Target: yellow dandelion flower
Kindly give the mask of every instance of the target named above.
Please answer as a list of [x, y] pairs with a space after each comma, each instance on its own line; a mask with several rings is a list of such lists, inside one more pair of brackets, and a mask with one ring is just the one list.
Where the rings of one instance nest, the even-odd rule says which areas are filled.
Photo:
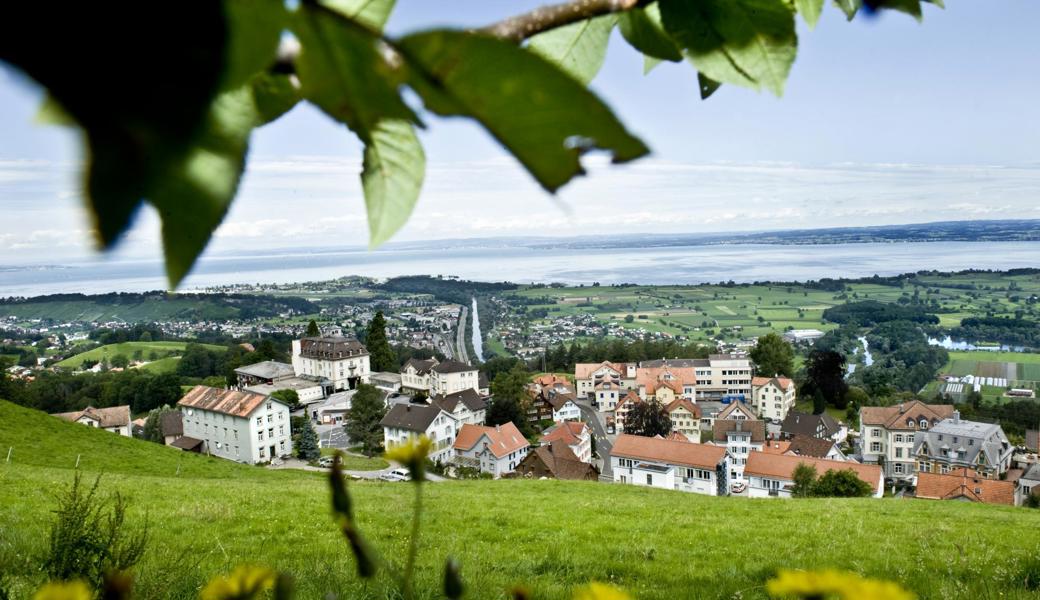
[[426, 435], [410, 438], [407, 442], [392, 448], [385, 453], [385, 459], [399, 463], [408, 468], [413, 481], [420, 481], [424, 480], [425, 461], [433, 448], [433, 443]]
[[767, 592], [773, 597], [830, 598], [839, 598], [843, 600], [915, 600], [915, 595], [893, 582], [882, 580], [864, 578], [851, 572], [832, 570], [810, 571], [781, 570], [775, 578], [768, 581], [766, 585]]
[[66, 582], [50, 582], [41, 587], [33, 597], [33, 600], [92, 600], [93, 595], [90, 588], [83, 581], [77, 580]]
[[261, 593], [273, 587], [276, 580], [276, 574], [269, 569], [263, 567], [249, 566], [238, 566], [232, 573], [225, 577], [218, 577], [211, 580], [202, 591], [201, 600], [251, 600], [258, 597]]
[[631, 596], [619, 588], [609, 585], [597, 582], [591, 582], [590, 584], [575, 591], [573, 596], [573, 600], [632, 600]]

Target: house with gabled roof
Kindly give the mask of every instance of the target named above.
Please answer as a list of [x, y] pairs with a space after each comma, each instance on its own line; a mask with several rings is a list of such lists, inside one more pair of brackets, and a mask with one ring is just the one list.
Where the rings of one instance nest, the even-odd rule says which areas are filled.
[[484, 425], [487, 407], [487, 401], [474, 389], [468, 388], [461, 391], [442, 396], [434, 396], [429, 399], [430, 404], [436, 405], [454, 418], [460, 426], [467, 423], [477, 425]]
[[609, 454], [615, 483], [670, 489], [709, 495], [727, 495], [729, 468], [726, 448], [717, 446], [659, 438], [653, 438], [622, 434], [617, 438]]
[[973, 468], [982, 478], [996, 478], [1009, 470], [1014, 449], [999, 424], [963, 420], [955, 409], [952, 417], [941, 421], [926, 431], [915, 432], [913, 451], [918, 476], [922, 473], [935, 473], [944, 474], [961, 467]]
[[1032, 463], [1023, 473], [1016, 482], [1015, 497], [1015, 506], [1022, 506], [1026, 504], [1030, 496], [1035, 496], [1040, 498], [1040, 463]]
[[612, 377], [606, 376], [596, 382], [593, 388], [593, 400], [596, 407], [601, 411], [614, 411], [622, 395], [622, 386], [620, 382]]
[[290, 456], [292, 452], [291, 428], [288, 405], [278, 399], [247, 391], [219, 389], [200, 385], [193, 388], [178, 402], [181, 418], [183, 435], [171, 442], [171, 446], [250, 464], [265, 463], [279, 457]]
[[643, 400], [655, 398], [665, 406], [677, 398], [695, 399], [696, 395], [696, 382], [695, 369], [691, 367], [640, 367], [635, 370], [635, 384], [640, 396]]
[[132, 436], [129, 405], [104, 408], [97, 408], [90, 406], [80, 411], [61, 413], [56, 413], [52, 415], [61, 419], [97, 428], [128, 437]]
[[453, 446], [459, 426], [453, 415], [445, 411], [438, 404], [407, 403], [392, 405], [380, 423], [384, 432], [384, 449], [389, 450], [424, 435], [434, 443], [429, 458], [435, 462], [447, 463], [454, 455]]
[[635, 390], [630, 390], [618, 401], [614, 411], [614, 415], [616, 431], [620, 433], [624, 431], [625, 423], [628, 414], [635, 405], [643, 401]]
[[608, 377], [625, 389], [635, 389], [635, 372], [637, 367], [636, 363], [615, 363], [608, 361], [597, 363], [576, 363], [575, 368], [575, 379], [576, 393], [581, 397], [585, 397], [595, 392], [596, 384]]
[[927, 404], [918, 400], [885, 407], [861, 407], [860, 412], [859, 452], [864, 463], [882, 463], [886, 477], [905, 480], [913, 477], [916, 471], [914, 452], [914, 443], [915, 433], [928, 430], [953, 414], [954, 406], [950, 404]]
[[806, 464], [815, 468], [818, 476], [822, 476], [832, 470], [851, 470], [857, 477], [871, 486], [872, 496], [876, 498], [882, 497], [884, 490], [883, 475], [879, 466], [851, 462], [835, 461], [804, 456], [796, 456], [755, 451], [751, 453], [744, 468], [744, 474], [748, 481], [748, 496], [754, 498], [774, 497], [789, 498], [794, 484], [794, 472], [799, 464]]
[[434, 358], [424, 360], [409, 359], [402, 368], [400, 372], [402, 389], [409, 393], [422, 392], [430, 396], [453, 394], [467, 389], [471, 389], [479, 393], [486, 384], [482, 382], [478, 369], [468, 364], [454, 360], [439, 361]]
[[686, 398], [677, 398], [670, 403], [665, 407], [672, 424], [672, 432], [682, 434], [691, 441], [700, 442], [700, 429], [701, 409], [693, 402]]
[[503, 425], [491, 426], [464, 424], [458, 432], [452, 447], [454, 451], [452, 462], [457, 465], [474, 467], [497, 478], [512, 472], [528, 453], [530, 444], [515, 425], [511, 422]]
[[782, 453], [798, 456], [803, 456], [840, 461], [845, 461], [849, 459], [841, 451], [836, 442], [828, 438], [821, 438], [804, 435], [796, 435], [786, 442], [786, 450]]
[[914, 497], [923, 499], [942, 500], [956, 500], [989, 504], [1010, 505], [1015, 504], [1015, 483], [983, 477], [972, 468], [960, 467], [943, 474], [939, 473], [923, 472], [918, 474]]
[[766, 429], [764, 420], [752, 419], [735, 418], [744, 415], [737, 411], [733, 411], [729, 416], [734, 418], [719, 418], [715, 420], [712, 435], [712, 444], [726, 448], [729, 454], [730, 481], [745, 481], [744, 468], [751, 453], [757, 451], [761, 451], [766, 440]]
[[797, 400], [795, 383], [788, 377], [773, 376], [775, 377], [752, 377], [752, 385], [751, 404], [759, 418], [778, 422], [782, 422], [786, 417], [789, 411], [793, 409]]
[[791, 410], [781, 424], [781, 435], [783, 439], [789, 440], [798, 435], [807, 435], [813, 437], [827, 438], [839, 443], [845, 440], [848, 432], [846, 427], [825, 412], [818, 415], [803, 413]]
[[546, 430], [539, 440], [539, 445], [547, 445], [557, 440], [561, 441], [571, 448], [578, 460], [585, 462], [591, 462], [592, 456], [592, 431], [585, 422], [577, 421], [563, 421]]
[[592, 464], [579, 460], [570, 447], [563, 440], [556, 440], [532, 449], [516, 468], [515, 473], [518, 477], [539, 479], [544, 478], [566, 480], [583, 480], [594, 481], [599, 479], [599, 472]]

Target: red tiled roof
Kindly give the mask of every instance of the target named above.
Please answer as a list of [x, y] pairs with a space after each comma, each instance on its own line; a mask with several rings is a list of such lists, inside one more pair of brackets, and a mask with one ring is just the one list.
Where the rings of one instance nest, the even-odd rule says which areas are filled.
[[573, 445], [579, 443], [583, 432], [588, 428], [584, 422], [578, 421], [559, 422], [547, 433], [540, 438], [540, 444], [546, 444], [556, 440], [561, 440], [565, 442], [569, 445]]
[[[888, 429], [917, 429], [916, 425], [922, 418], [933, 424], [952, 416], [954, 409], [953, 405], [929, 405], [915, 399], [914, 401], [886, 407], [862, 407], [860, 415], [863, 425], [881, 425]], [[907, 421], [914, 421], [915, 426], [909, 426]]]
[[454, 449], [466, 451], [472, 450], [483, 436], [487, 436], [489, 443], [488, 448], [498, 459], [530, 445], [514, 424], [510, 422], [503, 425], [491, 427], [471, 424], [467, 423], [462, 426], [453, 445]]
[[713, 469], [722, 461], [726, 454], [726, 449], [722, 447], [665, 439], [657, 439], [626, 434], [622, 434], [617, 437], [610, 454], [614, 456], [642, 460], [651, 460], [677, 465]]
[[697, 419], [701, 418], [701, 409], [688, 399], [684, 398], [678, 398], [667, 404], [666, 411], [670, 413], [680, 408], [684, 408], [692, 414]]
[[991, 504], [1014, 505], [1014, 482], [989, 479], [981, 477], [972, 469], [962, 467], [945, 474], [922, 472], [918, 474], [915, 497], [926, 499], [953, 499], [964, 498], [973, 501]]
[[577, 363], [575, 366], [575, 379], [580, 380], [590, 379], [593, 373], [603, 367], [608, 367], [617, 372], [620, 376], [624, 376], [626, 370], [625, 365], [618, 363], [613, 363], [608, 361], [604, 361], [600, 363]]
[[773, 382], [782, 390], [787, 391], [794, 388], [794, 383], [791, 379], [784, 377], [753, 377], [752, 382], [752, 387], [761, 387]]
[[249, 416], [258, 406], [270, 398], [261, 394], [234, 390], [224, 390], [201, 385], [197, 385], [191, 390], [179, 401], [178, 405], [216, 412], [244, 418]]
[[852, 470], [862, 480], [870, 484], [873, 491], [877, 492], [881, 481], [881, 470], [879, 466], [850, 462], [837, 461], [804, 456], [783, 455], [756, 451], [751, 451], [744, 469], [745, 476], [750, 475], [773, 477], [783, 480], [792, 480], [794, 469], [801, 463], [805, 463], [816, 468], [817, 474], [821, 476], [831, 470]]
[[792, 442], [784, 441], [768, 440], [764, 443], [762, 452], [770, 454], [785, 454], [788, 450]]

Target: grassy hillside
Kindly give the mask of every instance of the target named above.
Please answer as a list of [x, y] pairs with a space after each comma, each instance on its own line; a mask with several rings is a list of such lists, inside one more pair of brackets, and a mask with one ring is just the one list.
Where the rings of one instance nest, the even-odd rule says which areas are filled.
[[[420, 560], [420, 589], [439, 591], [443, 558], [450, 553], [461, 561], [469, 598], [502, 598], [513, 585], [523, 583], [535, 598], [567, 598], [571, 589], [592, 579], [612, 581], [631, 590], [639, 598], [761, 598], [763, 581], [778, 567], [812, 568], [838, 566], [873, 576], [897, 579], [925, 598], [1034, 598], [1015, 578], [1029, 558], [1040, 554], [1040, 511], [909, 500], [818, 500], [788, 501], [715, 498], [591, 482], [518, 481], [429, 483]], [[316, 473], [265, 470], [189, 454], [83, 427], [0, 402], [0, 448], [15, 447], [11, 463], [0, 467], [0, 571], [13, 575], [18, 598], [37, 581], [34, 557], [43, 552], [55, 489], [70, 481], [77, 454], [88, 474], [103, 472], [103, 489], [124, 492], [133, 498], [132, 517], [150, 522], [153, 539], [144, 563], [137, 569], [139, 598], [191, 598], [206, 579], [236, 563], [262, 563], [294, 573], [300, 598], [319, 598], [332, 589], [345, 598], [384, 598], [385, 579], [365, 587], [354, 576], [353, 562], [343, 540], [330, 525], [325, 479]], [[359, 482], [351, 486], [361, 527], [376, 547], [393, 560], [404, 556], [412, 491], [410, 484]]]
[[[73, 369], [78, 369], [83, 362], [89, 360], [100, 361], [106, 358], [110, 359], [115, 356], [121, 354], [132, 360], [136, 351], [141, 351], [143, 357], [146, 361], [150, 353], [154, 351], [161, 356], [168, 353], [182, 353], [186, 346], [187, 342], [165, 341], [156, 341], [152, 342], [127, 342], [102, 346], [74, 356], [59, 362], [56, 366]], [[227, 350], [224, 346], [205, 344], [203, 346], [210, 350], [223, 351]], [[167, 363], [171, 368], [175, 368], [175, 363]]]

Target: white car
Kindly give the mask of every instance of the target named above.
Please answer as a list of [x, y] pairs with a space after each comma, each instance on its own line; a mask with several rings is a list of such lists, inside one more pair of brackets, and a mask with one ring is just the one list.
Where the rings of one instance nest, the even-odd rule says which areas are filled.
[[403, 469], [395, 469], [380, 475], [379, 479], [386, 481], [392, 482], [407, 481], [409, 478], [407, 470]]
[[738, 481], [731, 484], [731, 492], [735, 494], [740, 494], [744, 492], [747, 488], [746, 483]]

